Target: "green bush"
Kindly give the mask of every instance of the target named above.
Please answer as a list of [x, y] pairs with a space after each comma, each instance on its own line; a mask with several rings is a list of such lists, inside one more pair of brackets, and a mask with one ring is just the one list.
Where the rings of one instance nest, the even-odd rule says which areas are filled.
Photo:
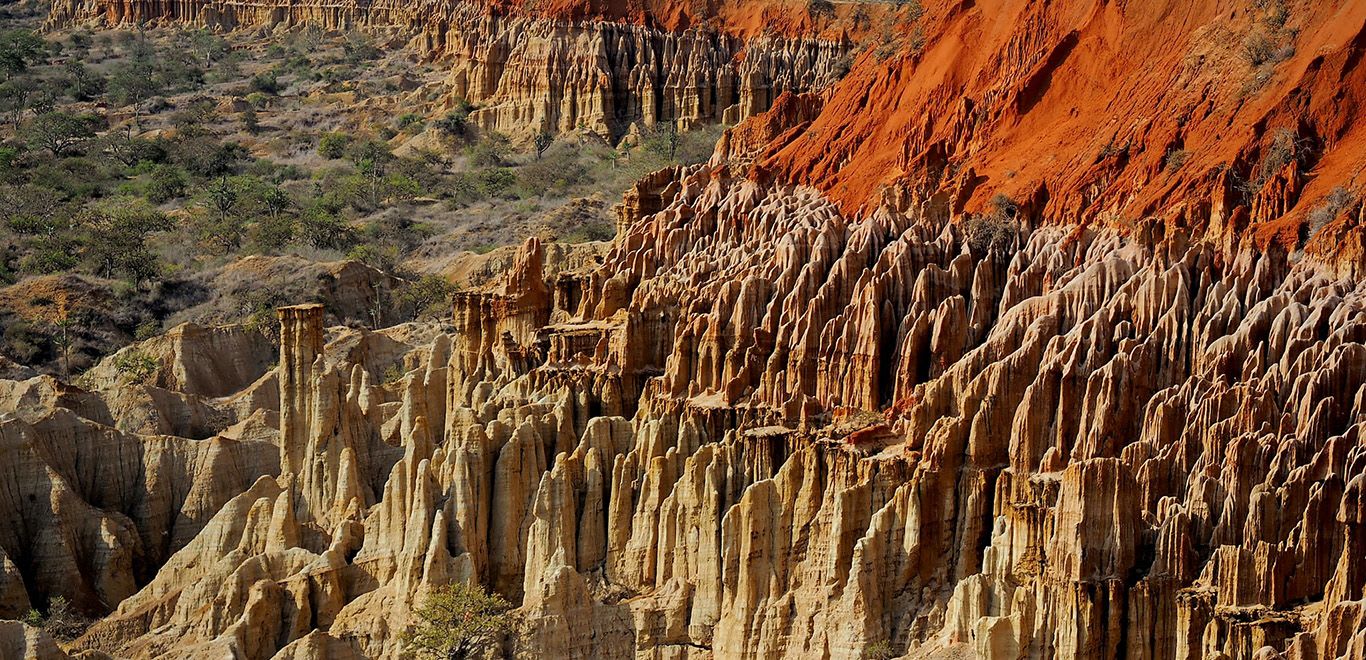
[[319, 140], [317, 152], [322, 157], [333, 160], [341, 158], [345, 155], [351, 140], [350, 136], [340, 133], [325, 133]]
[[182, 169], [176, 166], [167, 164], [161, 164], [154, 167], [149, 174], [147, 182], [144, 188], [144, 195], [151, 203], [160, 204], [181, 197], [185, 194], [188, 184], [188, 179]]
[[498, 594], [490, 594], [477, 585], [473, 586], [457, 583], [435, 589], [416, 611], [419, 622], [415, 629], [403, 636], [404, 645], [418, 656], [438, 659], [480, 657], [496, 648], [503, 637], [513, 631], [512, 605]]
[[283, 88], [277, 73], [272, 70], [257, 75], [253, 77], [250, 83], [250, 88], [252, 92], [258, 92], [265, 95], [272, 96], [278, 95]]

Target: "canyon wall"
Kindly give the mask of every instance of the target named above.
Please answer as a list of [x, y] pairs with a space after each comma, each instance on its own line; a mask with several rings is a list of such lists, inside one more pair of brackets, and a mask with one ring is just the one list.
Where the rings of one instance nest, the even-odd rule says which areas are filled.
[[767, 109], [783, 91], [803, 92], [823, 88], [836, 80], [852, 46], [846, 35], [783, 34], [769, 31], [730, 32], [715, 21], [673, 31], [650, 24], [570, 19], [576, 12], [512, 11], [474, 0], [443, 2], [306, 3], [290, 2], [192, 2], [73, 0], [54, 3], [48, 24], [55, 27], [83, 24], [124, 25], [166, 23], [205, 26], [213, 29], [284, 28], [311, 25], [329, 29], [392, 30], [407, 36], [417, 52], [450, 64], [447, 98], [476, 104], [470, 120], [480, 127], [524, 139], [542, 131], [557, 133], [588, 129], [615, 141], [632, 129], [673, 122], [681, 130], [708, 123], [733, 124]]

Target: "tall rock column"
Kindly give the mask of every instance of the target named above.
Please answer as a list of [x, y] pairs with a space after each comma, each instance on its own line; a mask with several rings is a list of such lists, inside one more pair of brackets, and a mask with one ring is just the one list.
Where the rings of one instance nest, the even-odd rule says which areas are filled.
[[281, 440], [281, 472], [298, 474], [302, 469], [306, 450], [311, 433], [312, 419], [310, 412], [317, 384], [312, 374], [314, 361], [323, 351], [323, 307], [320, 303], [277, 308], [277, 313], [280, 323], [280, 367], [279, 372]]
[[[292, 481], [295, 513], [300, 523], [325, 535], [338, 523], [356, 517], [373, 499], [364, 489], [361, 475], [369, 474], [368, 427], [365, 410], [371, 405], [369, 377], [361, 365], [351, 365], [349, 369], [328, 368], [323, 361], [322, 306], [314, 304], [280, 308], [278, 312], [281, 323], [280, 397], [281, 401], [281, 476]], [[305, 545], [318, 551], [326, 539], [321, 537]]]

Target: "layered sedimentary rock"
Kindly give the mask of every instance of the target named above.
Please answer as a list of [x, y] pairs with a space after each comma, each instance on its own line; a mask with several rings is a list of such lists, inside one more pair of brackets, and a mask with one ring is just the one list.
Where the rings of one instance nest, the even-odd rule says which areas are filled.
[[676, 31], [661, 29], [655, 22], [630, 24], [578, 17], [575, 11], [512, 11], [475, 0], [415, 3], [399, 2], [354, 3], [122, 2], [78, 0], [54, 6], [50, 23], [58, 25], [96, 21], [111, 25], [165, 21], [228, 29], [262, 26], [315, 25], [330, 29], [391, 28], [412, 35], [412, 42], [421, 52], [450, 63], [448, 97], [476, 104], [470, 120], [483, 128], [525, 138], [539, 132], [589, 130], [616, 140], [633, 128], [665, 122], [684, 130], [701, 123], [735, 123], [767, 109], [783, 91], [802, 92], [821, 88], [836, 80], [843, 56], [853, 47], [840, 32], [829, 36], [732, 31], [724, 23], [697, 25]]
[[[0, 399], [33, 412], [0, 421], [22, 455], [11, 481], [38, 492], [11, 503], [20, 531], [1, 545], [0, 594], [15, 609], [69, 587], [87, 608], [113, 610], [67, 650], [125, 657], [398, 658], [416, 606], [434, 587], [475, 581], [515, 602], [523, 623], [502, 650], [530, 657], [910, 657], [1361, 658], [1366, 651], [1366, 294], [1348, 261], [1320, 261], [1256, 237], [1261, 228], [1293, 226], [1302, 163], [1293, 158], [1252, 188], [1244, 178], [1255, 148], [1218, 173], [1213, 201], [1174, 205], [1165, 192], [1136, 207], [1164, 212], [1111, 226], [1058, 223], [1092, 218], [1088, 204], [1125, 191], [1157, 194], [1151, 179], [1105, 188], [1086, 176], [1129, 177], [1142, 160], [1108, 150], [1076, 187], [1048, 185], [984, 218], [974, 200], [992, 190], [970, 169], [1030, 126], [1020, 119], [1074, 79], [1068, 54], [1104, 47], [1108, 29], [1175, 5], [1032, 3], [985, 23], [996, 3], [973, 3], [928, 16], [1001, 39], [982, 102], [963, 100], [959, 114], [850, 113], [851, 90], [886, 92], [867, 99], [917, 108], [924, 98], [890, 82], [924, 79], [889, 64], [828, 95], [783, 95], [769, 112], [725, 134], [711, 163], [656, 172], [637, 183], [619, 206], [618, 236], [599, 267], [547, 276], [544, 246], [529, 240], [498, 288], [455, 295], [450, 326], [343, 333], [328, 330], [317, 306], [282, 308], [278, 367], [238, 393], [212, 400], [240, 420], [275, 411], [278, 432], [250, 432], [272, 456], [196, 508], [174, 543], [160, 547], [154, 574], [121, 580], [130, 545], [167, 516], [139, 517], [135, 489], [89, 489], [84, 460], [62, 462], [76, 427], [134, 457], [166, 445], [182, 453], [210, 452], [220, 437], [152, 439], [118, 427], [107, 398], [43, 378], [2, 385]], [[1352, 80], [1361, 29], [1314, 14], [1316, 53], [1296, 81]], [[850, 205], [862, 147], [908, 148], [868, 184], [912, 170], [913, 177]], [[913, 62], [945, 77], [924, 96], [940, 104], [966, 88], [936, 33]], [[0, 648], [56, 653], [36, 631], [3, 623]], [[1319, 109], [1323, 88], [1309, 84], [1264, 103], [1278, 118], [1291, 101]], [[1353, 201], [1330, 224], [1350, 247], [1364, 210]], [[1212, 111], [1180, 126], [1271, 126]], [[1081, 25], [1050, 46], [1062, 18]], [[1325, 127], [1326, 113], [1303, 111], [1306, 125]], [[49, 549], [54, 562], [22, 554], [29, 546]], [[1351, 155], [1321, 150], [1318, 164]], [[957, 142], [921, 141], [947, 130]], [[1219, 5], [1193, 7], [1194, 22]], [[1321, 187], [1341, 172], [1319, 169]], [[76, 484], [59, 489], [39, 472]]]
[[544, 281], [541, 246], [529, 241], [500, 291], [458, 297], [451, 333], [433, 335], [399, 382], [377, 385], [357, 352], [326, 358], [318, 307], [282, 309], [280, 476], [265, 476], [222, 506], [137, 594], [130, 596], [73, 647], [125, 657], [395, 657], [413, 608], [430, 588], [455, 580], [482, 582], [518, 603], [526, 625], [508, 650], [538, 656], [861, 657], [875, 647], [899, 654], [971, 653], [984, 657], [1357, 657], [1365, 644], [1362, 491], [1366, 478], [1366, 306], [1359, 286], [1312, 265], [1252, 251], [1228, 260], [1215, 248], [1156, 233], [1123, 237], [1107, 231], [1026, 230], [983, 249], [962, 227], [886, 210], [850, 220], [811, 190], [763, 186], [730, 175], [719, 162], [644, 180], [631, 197], [643, 200], [601, 269]]

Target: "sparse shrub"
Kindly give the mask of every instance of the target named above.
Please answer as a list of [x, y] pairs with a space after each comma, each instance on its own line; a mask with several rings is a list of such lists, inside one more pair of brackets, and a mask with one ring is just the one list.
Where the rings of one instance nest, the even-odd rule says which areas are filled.
[[257, 134], [260, 130], [260, 125], [256, 110], [254, 106], [249, 105], [241, 112], [240, 117], [243, 128], [250, 134]]
[[404, 130], [415, 126], [417, 130], [420, 130], [424, 122], [424, 118], [420, 115], [415, 113], [406, 113], [397, 118], [397, 126], [399, 130]]
[[273, 289], [259, 289], [248, 292], [243, 298], [241, 304], [242, 324], [245, 329], [259, 333], [273, 342], [278, 341], [279, 327], [277, 319], [276, 308], [289, 302], [283, 294]]
[[1329, 223], [1356, 205], [1358, 201], [1357, 196], [1353, 191], [1343, 186], [1337, 186], [1317, 205], [1308, 213], [1307, 222], [1308, 239], [1311, 239]]
[[[94, 621], [78, 613], [65, 597], [57, 595], [50, 598], [48, 603], [47, 614], [41, 617], [41, 627], [52, 637], [62, 642], [69, 642], [81, 636]], [[37, 613], [30, 609], [30, 615]]]
[[991, 198], [990, 203], [992, 210], [991, 215], [995, 218], [1001, 220], [1013, 220], [1018, 215], [1019, 209], [1018, 204], [1010, 197], [1003, 193], [997, 193]]
[[25, 614], [22, 619], [22, 623], [31, 627], [40, 628], [44, 625], [44, 616], [36, 609], [30, 608]]
[[155, 320], [148, 320], [139, 324], [135, 330], [134, 337], [136, 341], [142, 341], [153, 337], [160, 333], [161, 328], [160, 323]]
[[835, 8], [833, 3], [829, 0], [808, 0], [807, 9], [808, 15], [814, 18], [832, 18], [835, 14]]
[[642, 131], [640, 143], [643, 150], [663, 160], [672, 161], [676, 155], [680, 140], [680, 135], [675, 122], [671, 121], [661, 121], [655, 125], [647, 128]]
[[571, 145], [549, 149], [543, 158], [528, 164], [518, 170], [518, 176], [522, 186], [534, 194], [545, 194], [551, 192], [566, 193], [575, 187], [588, 183], [590, 179], [588, 168], [580, 161], [580, 149]]
[[1258, 30], [1250, 33], [1245, 38], [1242, 45], [1242, 53], [1248, 64], [1254, 67], [1258, 67], [1272, 60], [1276, 52], [1275, 45], [1267, 34]]
[[1178, 171], [1184, 164], [1189, 156], [1189, 152], [1181, 147], [1168, 152], [1164, 158], [1164, 170], [1170, 173]]
[[832, 65], [831, 74], [837, 80], [846, 77], [851, 70], [857, 57], [857, 51], [851, 50], [842, 54]]
[[1256, 193], [1281, 170], [1292, 162], [1303, 157], [1308, 148], [1307, 141], [1299, 137], [1292, 129], [1282, 127], [1274, 132], [1270, 144], [1264, 149], [1261, 159], [1244, 189], [1248, 194]]
[[468, 156], [472, 166], [482, 168], [494, 168], [503, 166], [506, 162], [510, 149], [510, 140], [501, 133], [494, 131], [485, 135], [474, 146], [469, 149]]
[[918, 54], [922, 52], [926, 46], [928, 39], [923, 26], [919, 25], [915, 25], [912, 29], [907, 41], [907, 47], [912, 54]]
[[116, 371], [128, 382], [134, 384], [143, 384], [155, 373], [159, 366], [159, 362], [153, 357], [135, 349], [127, 349], [114, 357], [113, 365]]
[[1014, 221], [1005, 215], [994, 212], [989, 214], [979, 215], [974, 215], [968, 218], [964, 225], [964, 232], [970, 247], [976, 252], [1003, 252], [1009, 250], [1014, 241], [1017, 231]]
[[885, 640], [872, 643], [865, 647], [863, 654], [864, 660], [890, 660], [897, 657], [889, 642]]

